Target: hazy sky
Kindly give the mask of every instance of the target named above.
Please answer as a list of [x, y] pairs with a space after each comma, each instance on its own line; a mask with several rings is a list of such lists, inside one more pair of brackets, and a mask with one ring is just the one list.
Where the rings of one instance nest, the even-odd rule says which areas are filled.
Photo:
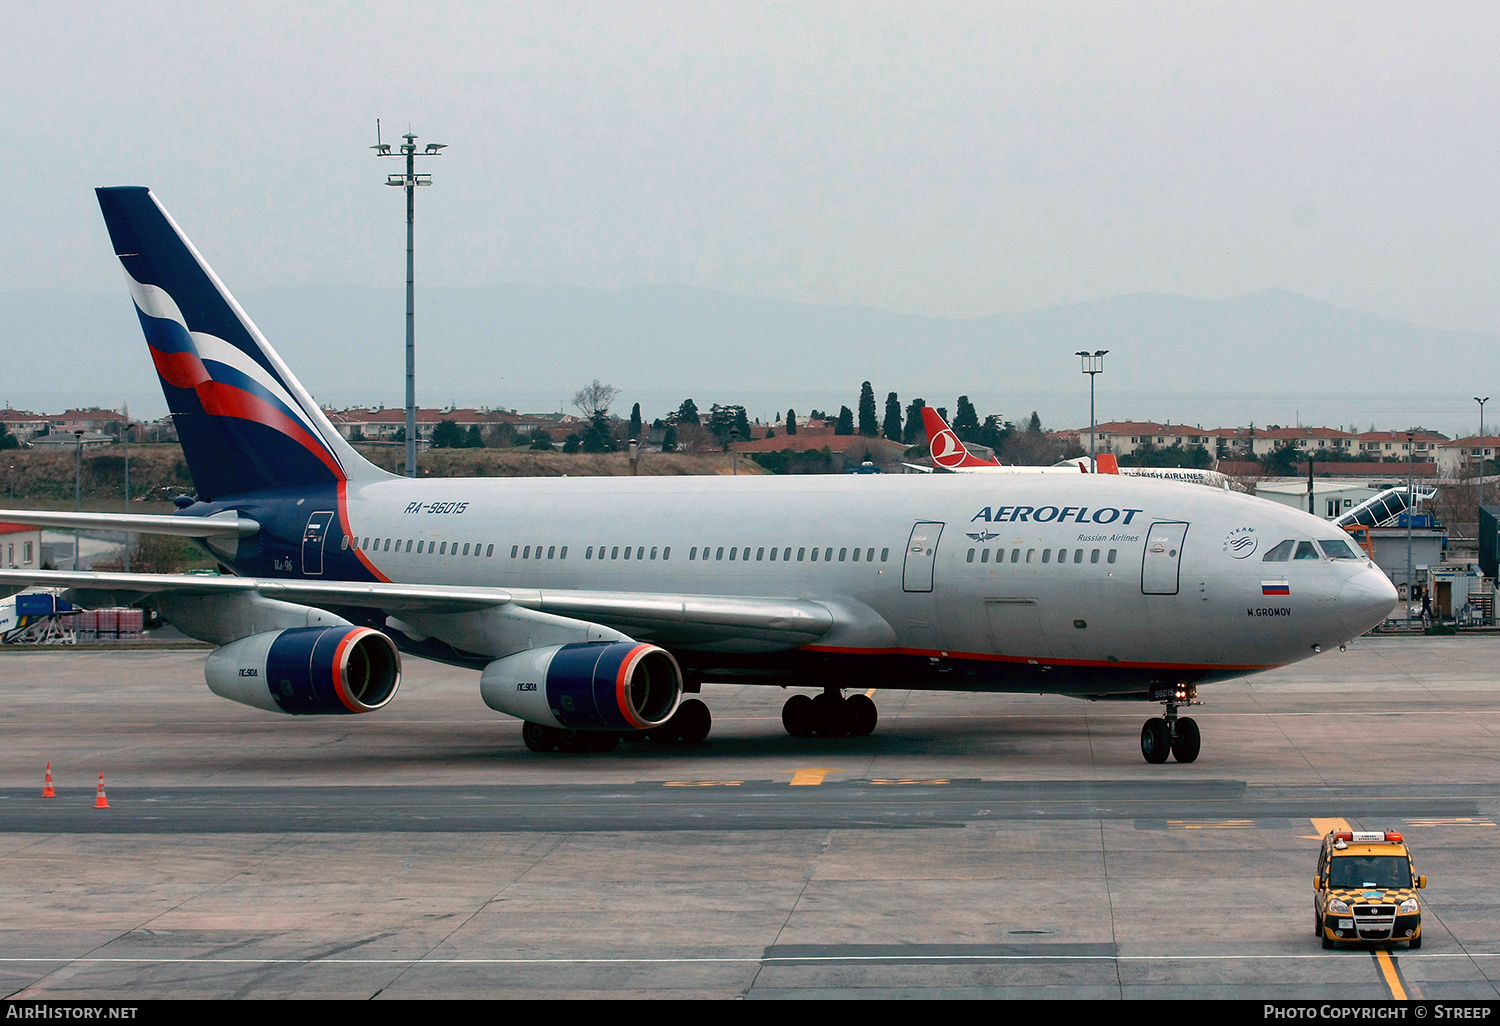
[[451, 148], [424, 164], [437, 184], [418, 193], [418, 283], [456, 285], [503, 281], [605, 286], [672, 281], [762, 296], [965, 317], [1147, 290], [1217, 298], [1274, 286], [1428, 325], [1500, 331], [1499, 7], [1491, 3], [874, 4], [504, 3], [447, 4], [3, 3], [6, 60], [0, 66], [12, 174], [0, 206], [0, 268], [6, 288], [116, 289], [120, 280], [90, 189], [103, 184], [150, 184], [234, 290], [298, 283], [400, 284], [404, 261], [401, 193], [381, 184], [397, 163], [372, 156], [377, 115], [389, 142], [407, 128]]

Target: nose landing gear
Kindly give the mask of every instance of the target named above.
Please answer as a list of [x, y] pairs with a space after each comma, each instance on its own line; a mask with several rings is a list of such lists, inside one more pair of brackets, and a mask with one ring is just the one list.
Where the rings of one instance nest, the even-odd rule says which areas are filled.
[[1153, 717], [1144, 724], [1141, 735], [1141, 752], [1146, 761], [1153, 764], [1164, 763], [1170, 753], [1179, 763], [1190, 763], [1195, 761], [1201, 750], [1201, 734], [1195, 720], [1177, 715], [1179, 706], [1200, 704], [1196, 698], [1196, 688], [1190, 685], [1181, 685], [1165, 689], [1152, 690], [1151, 700], [1163, 702], [1165, 717]]

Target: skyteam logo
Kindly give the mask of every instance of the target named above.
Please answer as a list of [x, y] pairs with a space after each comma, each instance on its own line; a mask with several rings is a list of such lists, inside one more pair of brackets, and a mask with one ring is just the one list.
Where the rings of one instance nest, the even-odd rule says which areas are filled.
[[1245, 559], [1256, 551], [1258, 541], [1253, 527], [1241, 527], [1230, 532], [1224, 539], [1223, 550], [1236, 559]]
[[209, 333], [192, 331], [174, 298], [162, 288], [137, 281], [127, 273], [127, 279], [158, 374], [165, 384], [194, 393], [204, 412], [212, 416], [248, 420], [276, 430], [317, 458], [337, 479], [344, 479], [344, 470], [336, 454], [327, 446], [311, 419], [277, 375], [230, 342]]

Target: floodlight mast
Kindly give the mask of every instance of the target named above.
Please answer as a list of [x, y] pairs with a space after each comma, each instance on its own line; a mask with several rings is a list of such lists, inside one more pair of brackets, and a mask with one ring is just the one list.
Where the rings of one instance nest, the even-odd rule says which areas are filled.
[[[414, 161], [417, 155], [417, 136], [409, 132], [401, 137], [404, 141], [397, 152], [392, 152], [391, 144], [384, 144], [380, 139], [379, 119], [377, 119], [377, 143], [373, 148], [379, 157], [405, 157], [406, 173], [388, 175], [386, 185], [406, 189], [407, 236], [406, 257], [406, 399], [405, 454], [406, 476], [417, 477], [414, 327], [414, 192], [416, 187], [432, 185], [430, 174], [416, 173]], [[446, 144], [428, 143], [420, 156], [438, 156]]]
[[1105, 350], [1097, 350], [1092, 353], [1085, 351], [1080, 351], [1075, 354], [1081, 358], [1081, 371], [1089, 376], [1090, 384], [1090, 473], [1097, 473], [1096, 435], [1097, 431], [1095, 413], [1095, 376], [1103, 371], [1103, 357], [1109, 352]]

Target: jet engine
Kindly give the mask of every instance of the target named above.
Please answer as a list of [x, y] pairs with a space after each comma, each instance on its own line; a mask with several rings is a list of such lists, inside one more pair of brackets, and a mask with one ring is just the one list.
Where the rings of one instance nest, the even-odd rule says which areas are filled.
[[209, 656], [205, 671], [208, 686], [216, 695], [267, 711], [301, 715], [369, 713], [389, 703], [399, 687], [401, 664], [398, 650], [387, 635], [369, 628], [344, 625], [288, 629], [252, 635], [221, 647]]
[[488, 665], [481, 676], [481, 697], [490, 708], [533, 723], [564, 729], [630, 731], [651, 729], [665, 724], [676, 710], [683, 691], [683, 673], [670, 653], [654, 645], [625, 641], [572, 644], [530, 649], [496, 660]]

